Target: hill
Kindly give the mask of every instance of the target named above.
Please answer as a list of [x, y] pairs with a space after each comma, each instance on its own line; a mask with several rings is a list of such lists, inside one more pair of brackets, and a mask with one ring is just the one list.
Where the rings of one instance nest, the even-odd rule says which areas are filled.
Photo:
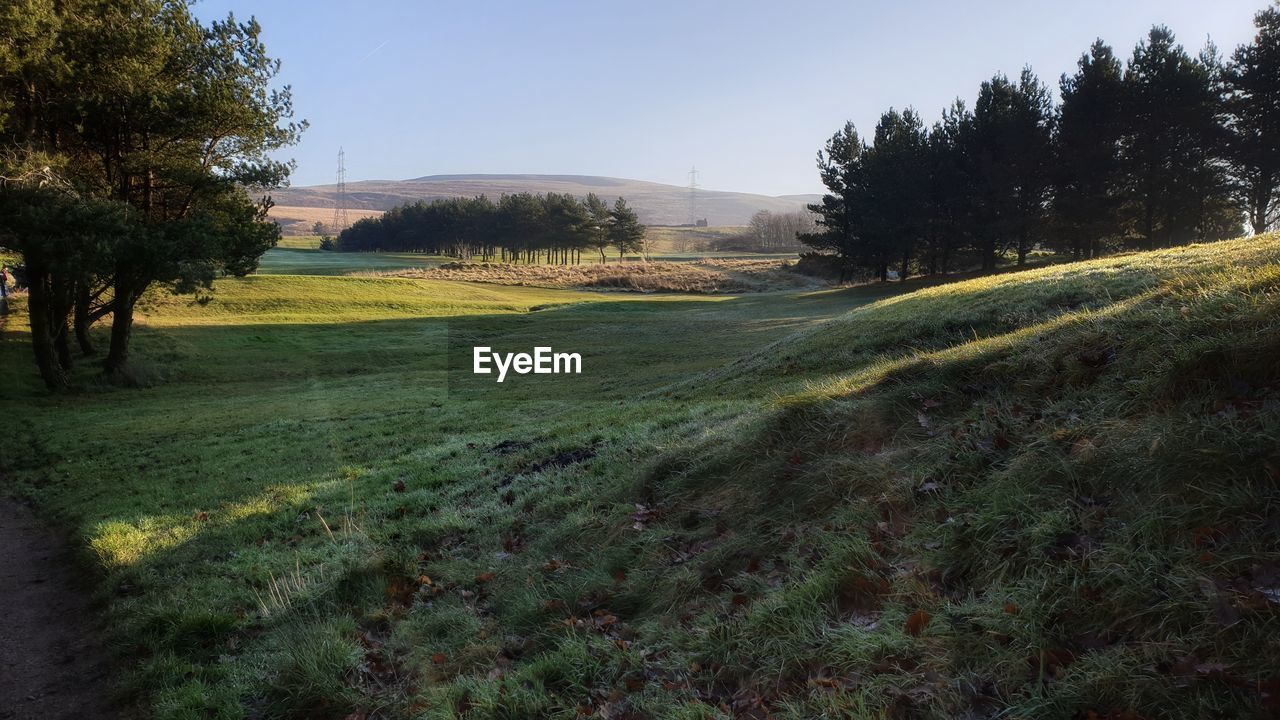
[[[737, 296], [623, 295], [402, 278], [265, 276], [219, 281], [211, 298], [148, 295], [136, 332], [138, 359], [155, 386], [142, 390], [97, 386], [49, 399], [31, 376], [20, 311], [0, 338], [6, 414], [24, 419], [0, 437], [0, 471], [45, 513], [70, 524], [89, 549], [132, 695], [155, 717], [569, 717], [1138, 718], [1264, 717], [1280, 704], [1280, 490], [1280, 238], [1274, 235], [968, 279]], [[523, 377], [502, 384], [458, 370], [472, 344], [525, 349], [536, 344], [583, 353], [583, 375]]]
[[[651, 182], [598, 176], [514, 174], [468, 174], [464, 175], [437, 175], [397, 181], [373, 180], [347, 183], [349, 208], [365, 211], [383, 211], [410, 201], [485, 194], [494, 197], [507, 193], [566, 193], [581, 197], [592, 191], [606, 199], [622, 196], [636, 209], [642, 222], [653, 225], [677, 225], [689, 222], [689, 188]], [[714, 226], [743, 226], [756, 211], [788, 212], [803, 208], [806, 203], [817, 201], [818, 195], [794, 195], [775, 197], [756, 194], [699, 189], [697, 193], [698, 215]], [[273, 209], [272, 216], [287, 220], [311, 216], [315, 213], [298, 212], [297, 208], [333, 209], [335, 185], [318, 185], [277, 190], [271, 193], [278, 207]], [[328, 214], [309, 221], [328, 221]]]

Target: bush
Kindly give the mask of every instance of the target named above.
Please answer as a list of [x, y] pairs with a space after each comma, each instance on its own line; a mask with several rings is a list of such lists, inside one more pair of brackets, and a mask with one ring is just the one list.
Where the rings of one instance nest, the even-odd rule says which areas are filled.
[[794, 267], [794, 271], [803, 275], [820, 278], [830, 281], [838, 281], [842, 276], [842, 259], [835, 255], [813, 252], [807, 252], [802, 254]]

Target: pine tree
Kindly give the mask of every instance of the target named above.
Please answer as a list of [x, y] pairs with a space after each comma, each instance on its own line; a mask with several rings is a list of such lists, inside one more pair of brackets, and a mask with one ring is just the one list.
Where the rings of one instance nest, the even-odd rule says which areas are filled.
[[618, 250], [620, 262], [625, 259], [625, 253], [640, 251], [643, 247], [646, 227], [640, 223], [636, 214], [628, 205], [623, 197], [618, 197], [611, 212], [608, 233], [610, 244]]
[[1228, 93], [1229, 141], [1230, 155], [1247, 210], [1250, 224], [1255, 234], [1267, 231], [1275, 223], [1277, 190], [1280, 185], [1280, 106], [1276, 103], [1280, 95], [1280, 6], [1275, 5], [1255, 14], [1256, 36], [1251, 44], [1241, 46], [1234, 52], [1225, 72]]
[[1220, 121], [1224, 101], [1215, 74], [1215, 62], [1211, 48], [1198, 59], [1189, 55], [1166, 27], [1156, 27], [1136, 47], [1125, 71], [1125, 102], [1128, 124], [1122, 146], [1127, 189], [1127, 216], [1133, 232], [1144, 249], [1226, 237], [1238, 232], [1239, 214], [1231, 202], [1231, 189], [1222, 158], [1226, 151], [1225, 132]]
[[1060, 83], [1062, 101], [1055, 146], [1056, 171], [1054, 175], [1055, 188], [1053, 204], [1056, 236], [1062, 249], [1069, 250], [1076, 259], [1096, 257], [1115, 238], [1121, 234], [1120, 213], [1122, 179], [1120, 175], [1120, 143], [1125, 129], [1124, 85], [1122, 65], [1108, 45], [1099, 40], [1079, 59], [1075, 75], [1062, 75]]
[[857, 232], [860, 222], [863, 177], [862, 159], [864, 146], [853, 124], [848, 121], [843, 128], [831, 137], [817, 155], [817, 164], [822, 182], [828, 191], [819, 203], [806, 206], [817, 216], [818, 230], [798, 236], [801, 242], [818, 250], [834, 253], [841, 261], [840, 282], [847, 281], [857, 262], [859, 238]]
[[587, 211], [591, 219], [591, 226], [589, 232], [589, 244], [598, 251], [601, 263], [606, 262], [605, 250], [611, 246], [611, 239], [608, 232], [611, 218], [609, 206], [594, 193], [589, 193], [584, 202]]
[[1008, 248], [1016, 249], [1018, 264], [1023, 264], [1042, 227], [1048, 194], [1054, 113], [1048, 91], [1029, 69], [1024, 69], [1016, 84], [1001, 74], [982, 84], [975, 107], [973, 123], [967, 150], [974, 158], [974, 179], [977, 185], [977, 219], [975, 231], [981, 250], [984, 270], [995, 268], [997, 254]]
[[971, 241], [972, 210], [974, 204], [971, 159], [967, 153], [966, 139], [972, 131], [972, 115], [967, 109], [963, 101], [957, 99], [950, 108], [944, 110], [942, 119], [934, 125], [928, 136], [926, 151], [925, 209], [922, 252], [926, 270], [931, 273], [948, 273], [954, 255]]
[[910, 109], [900, 113], [891, 109], [880, 117], [872, 146], [863, 153], [862, 160], [864, 182], [860, 204], [867, 209], [861, 215], [861, 229], [855, 255], [859, 264], [871, 269], [882, 282], [887, 279], [889, 266], [897, 261], [901, 278], [906, 278], [916, 249], [923, 234], [927, 197], [922, 179], [926, 176], [926, 157], [927, 135], [919, 115]]

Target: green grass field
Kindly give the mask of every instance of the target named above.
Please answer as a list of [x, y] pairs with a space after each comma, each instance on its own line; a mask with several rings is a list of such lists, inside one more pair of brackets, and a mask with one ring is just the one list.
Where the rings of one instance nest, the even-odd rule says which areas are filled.
[[[7, 317], [0, 343], [0, 376], [9, 431], [0, 436], [0, 470], [50, 518], [75, 528], [97, 573], [115, 648], [130, 669], [120, 687], [142, 714], [162, 718], [327, 717], [508, 718], [899, 717], [1250, 717], [1280, 704], [1280, 450], [1280, 238], [1269, 236], [953, 282], [732, 296], [626, 295], [391, 278], [332, 277], [358, 268], [271, 256], [260, 275], [219, 282], [211, 301], [156, 294], [145, 299], [136, 340], [138, 390], [106, 386], [82, 363], [76, 392], [51, 397], [37, 385], [21, 313]], [[479, 341], [514, 350], [542, 344], [584, 355], [583, 376], [512, 378], [502, 385], [460, 373], [457, 352]]]
[[257, 274], [280, 275], [344, 275], [365, 272], [389, 271], [436, 266], [452, 259], [448, 258], [411, 253], [347, 253], [322, 251], [313, 247], [287, 247], [291, 244], [282, 242], [281, 246], [269, 250], [261, 257]]

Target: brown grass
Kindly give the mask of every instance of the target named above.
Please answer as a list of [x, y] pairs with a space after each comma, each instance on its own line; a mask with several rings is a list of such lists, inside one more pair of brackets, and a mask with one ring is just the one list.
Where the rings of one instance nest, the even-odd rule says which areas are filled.
[[[313, 223], [320, 222], [327, 226], [333, 221], [333, 207], [309, 207], [277, 205], [271, 208], [268, 214], [269, 218], [281, 226], [282, 233], [289, 236], [306, 235], [313, 235]], [[367, 210], [349, 209], [347, 213], [349, 221], [353, 222], [368, 217], [377, 217], [384, 213], [379, 210]]]
[[503, 263], [452, 262], [435, 268], [404, 270], [378, 274], [389, 276], [556, 288], [610, 289], [638, 292], [672, 292], [706, 294], [758, 292], [819, 286], [814, 279], [796, 274], [789, 269], [789, 263], [777, 260], [707, 260], [693, 262], [674, 262], [662, 261], [569, 265], [522, 265]]

